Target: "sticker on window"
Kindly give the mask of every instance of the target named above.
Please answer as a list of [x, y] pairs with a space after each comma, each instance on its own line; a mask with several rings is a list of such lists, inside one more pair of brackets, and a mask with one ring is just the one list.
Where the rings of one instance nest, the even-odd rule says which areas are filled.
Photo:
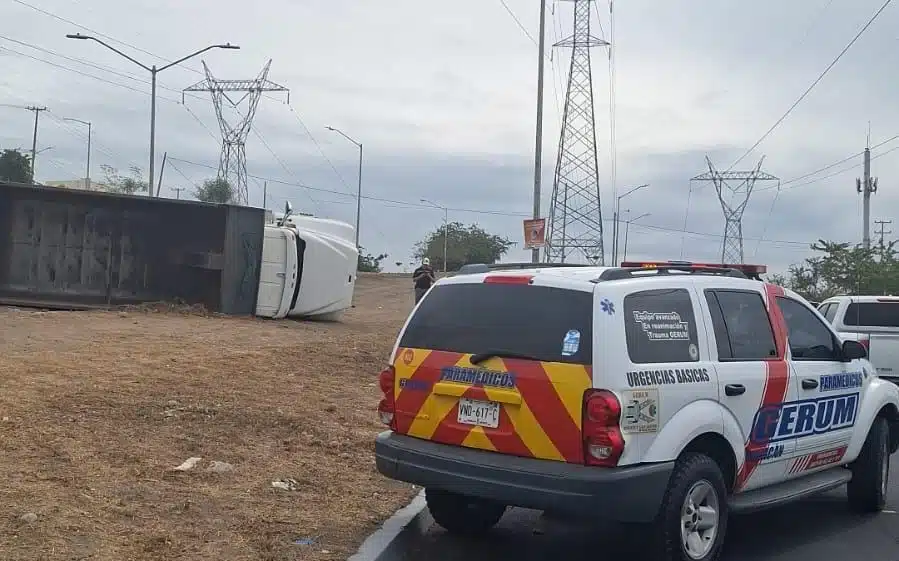
[[572, 356], [577, 353], [579, 349], [580, 337], [581, 335], [579, 331], [575, 330], [569, 330], [566, 334], [563, 340], [562, 352], [562, 356]]
[[636, 323], [639, 324], [643, 332], [649, 341], [689, 341], [690, 337], [689, 326], [688, 322], [683, 321], [679, 313], [675, 312], [661, 312], [633, 311], [633, 316]]
[[691, 343], [688, 348], [688, 352], [691, 359], [694, 361], [698, 360], [699, 356], [698, 348], [695, 344]]

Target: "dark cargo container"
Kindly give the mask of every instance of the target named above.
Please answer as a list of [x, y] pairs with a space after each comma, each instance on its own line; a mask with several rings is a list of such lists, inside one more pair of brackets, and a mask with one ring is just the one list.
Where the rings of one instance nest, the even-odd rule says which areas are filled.
[[263, 209], [83, 191], [49, 187], [0, 183], [0, 303], [62, 308], [84, 308], [179, 299], [192, 304], [203, 304], [211, 311], [233, 314], [254, 314], [264, 233], [264, 213]]

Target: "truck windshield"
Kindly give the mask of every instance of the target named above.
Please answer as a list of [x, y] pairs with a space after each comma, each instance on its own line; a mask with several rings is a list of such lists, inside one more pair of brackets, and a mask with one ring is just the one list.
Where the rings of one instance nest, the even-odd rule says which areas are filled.
[[544, 362], [557, 362], [592, 365], [592, 343], [593, 293], [589, 292], [540, 286], [473, 283], [436, 285], [423, 300], [408, 325], [400, 341], [400, 347], [477, 354], [486, 353], [525, 356]]
[[899, 302], [864, 302], [862, 303], [851, 303], [847, 308], [844, 318], [843, 323], [848, 326], [871, 327], [899, 327]]

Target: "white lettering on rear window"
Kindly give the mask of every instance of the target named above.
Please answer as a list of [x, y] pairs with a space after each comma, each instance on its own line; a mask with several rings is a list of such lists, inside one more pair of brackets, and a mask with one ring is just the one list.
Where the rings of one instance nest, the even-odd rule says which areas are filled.
[[633, 311], [634, 321], [641, 325], [642, 330], [650, 341], [690, 341], [689, 327], [688, 323], [683, 321], [679, 313], [675, 312], [661, 312]]

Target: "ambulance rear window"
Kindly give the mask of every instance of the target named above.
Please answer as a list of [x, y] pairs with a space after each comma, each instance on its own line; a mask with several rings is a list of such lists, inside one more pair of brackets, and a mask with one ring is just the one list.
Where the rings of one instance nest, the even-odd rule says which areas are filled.
[[860, 303], [850, 303], [846, 310], [843, 322], [847, 326], [870, 327], [899, 327], [899, 302], [864, 302]]
[[586, 365], [592, 364], [592, 340], [593, 294], [588, 292], [530, 285], [467, 283], [435, 286], [424, 299], [409, 323], [400, 341], [400, 347], [475, 354], [500, 351], [530, 356], [539, 361], [571, 363]]

